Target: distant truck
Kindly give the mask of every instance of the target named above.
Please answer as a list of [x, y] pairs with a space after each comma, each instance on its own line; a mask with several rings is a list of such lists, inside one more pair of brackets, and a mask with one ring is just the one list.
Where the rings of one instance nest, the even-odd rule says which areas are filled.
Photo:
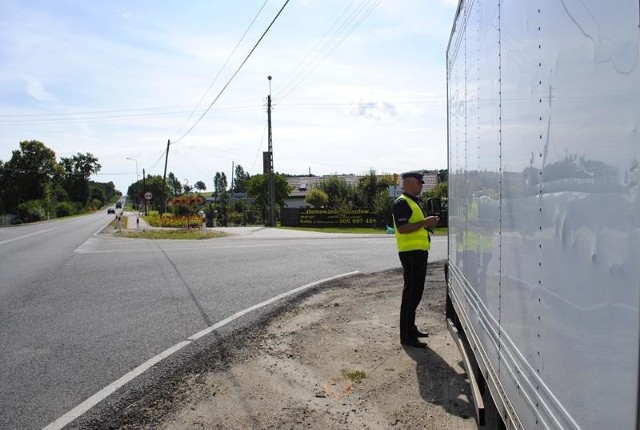
[[461, 345], [473, 389], [478, 419], [482, 424], [492, 402], [499, 415], [494, 427], [513, 429], [639, 429], [640, 273], [640, 6], [639, 0], [500, 0], [492, 1], [459, 1], [447, 53], [448, 167], [448, 210], [449, 214], [447, 314], [452, 332]]

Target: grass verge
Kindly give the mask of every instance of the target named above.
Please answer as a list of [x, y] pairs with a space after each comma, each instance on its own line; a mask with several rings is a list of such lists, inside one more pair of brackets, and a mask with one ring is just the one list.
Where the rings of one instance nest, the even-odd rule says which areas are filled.
[[[165, 239], [188, 240], [201, 240], [218, 238], [228, 236], [226, 233], [215, 231], [206, 231], [204, 234], [201, 229], [169, 228], [157, 228], [140, 230], [140, 231], [123, 228], [118, 232], [115, 220], [110, 223], [110, 231], [115, 237], [150, 239]], [[124, 215], [121, 220], [121, 226], [127, 226], [128, 222], [128, 218]]]
[[194, 240], [203, 240], [224, 237], [228, 235], [224, 233], [208, 231], [204, 233], [199, 229], [193, 229], [189, 230], [183, 229], [149, 229], [141, 231], [125, 230], [114, 234], [119, 237], [151, 239], [171, 239]]
[[[309, 231], [329, 233], [341, 233], [364, 234], [391, 234], [382, 229], [366, 228], [329, 228], [331, 227], [324, 228], [302, 227], [284, 227], [280, 226], [279, 229], [285, 229], [305, 231]], [[439, 227], [434, 229], [433, 235], [439, 236], [448, 234], [448, 228], [444, 227]]]

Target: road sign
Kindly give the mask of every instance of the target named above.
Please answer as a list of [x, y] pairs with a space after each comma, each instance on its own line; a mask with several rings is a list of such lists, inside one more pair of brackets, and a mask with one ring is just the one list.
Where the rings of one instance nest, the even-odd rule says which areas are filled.
[[144, 198], [148, 201], [152, 199], [152, 194], [151, 192], [147, 192], [144, 194]]

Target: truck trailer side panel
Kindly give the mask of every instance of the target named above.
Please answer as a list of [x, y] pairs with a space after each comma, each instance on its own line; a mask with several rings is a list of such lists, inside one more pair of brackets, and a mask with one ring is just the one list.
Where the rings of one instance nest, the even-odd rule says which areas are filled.
[[637, 429], [640, 283], [640, 8], [638, 0], [556, 0], [552, 1], [498, 0], [492, 2], [460, 1], [447, 53], [449, 184], [449, 297], [480, 369], [509, 428]]

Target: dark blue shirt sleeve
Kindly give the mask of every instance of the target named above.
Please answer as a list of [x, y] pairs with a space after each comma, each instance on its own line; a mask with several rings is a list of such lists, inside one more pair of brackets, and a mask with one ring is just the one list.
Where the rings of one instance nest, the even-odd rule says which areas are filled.
[[393, 215], [396, 227], [399, 227], [408, 223], [408, 221], [412, 213], [412, 211], [408, 203], [404, 200], [400, 199], [395, 201], [392, 210]]

